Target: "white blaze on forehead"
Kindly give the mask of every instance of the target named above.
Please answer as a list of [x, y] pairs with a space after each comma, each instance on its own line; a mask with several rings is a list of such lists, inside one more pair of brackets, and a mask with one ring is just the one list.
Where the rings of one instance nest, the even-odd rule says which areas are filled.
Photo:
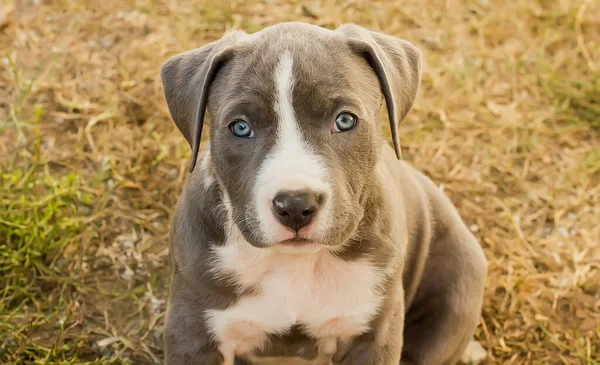
[[292, 102], [293, 72], [293, 60], [289, 52], [285, 52], [281, 57], [277, 66], [275, 75], [276, 79], [276, 110], [280, 119], [281, 125], [280, 131], [294, 142], [301, 142], [299, 138], [295, 138], [298, 133], [298, 129]]
[[[293, 238], [294, 234], [279, 223], [272, 213], [272, 200], [279, 191], [302, 190], [308, 190], [330, 195], [330, 188], [327, 182], [327, 172], [322, 161], [307, 144], [300, 130], [293, 107], [294, 69], [294, 62], [290, 52], [285, 52], [280, 57], [274, 74], [275, 88], [274, 109], [278, 118], [277, 140], [273, 149], [266, 157], [259, 170], [256, 182], [255, 193], [255, 204], [256, 212], [264, 238], [268, 243]], [[312, 223], [300, 233], [308, 238], [317, 239], [323, 236], [330, 225], [331, 206], [329, 198]]]

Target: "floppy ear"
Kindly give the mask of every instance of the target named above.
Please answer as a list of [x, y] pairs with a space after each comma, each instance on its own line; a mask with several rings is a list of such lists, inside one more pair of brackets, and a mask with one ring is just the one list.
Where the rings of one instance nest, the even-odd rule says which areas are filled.
[[201, 137], [206, 107], [210, 86], [222, 65], [233, 55], [235, 43], [239, 38], [247, 34], [241, 31], [232, 31], [219, 40], [208, 44], [202, 47], [173, 56], [164, 63], [161, 68], [161, 77], [166, 101], [171, 115], [177, 127], [189, 143], [192, 150], [189, 172], [193, 171], [196, 163]]
[[412, 106], [417, 94], [421, 77], [421, 52], [410, 42], [394, 37], [367, 30], [355, 24], [345, 24], [335, 30], [348, 36], [348, 43], [354, 52], [366, 58], [378, 77], [386, 103], [394, 147], [398, 159], [401, 159], [401, 152], [398, 134], [398, 126], [405, 117]]

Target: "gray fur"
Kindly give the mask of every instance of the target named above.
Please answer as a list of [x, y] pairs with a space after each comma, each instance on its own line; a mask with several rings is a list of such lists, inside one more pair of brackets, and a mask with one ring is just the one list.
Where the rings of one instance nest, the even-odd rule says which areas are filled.
[[[420, 80], [420, 52], [408, 42], [347, 24], [332, 32], [302, 23], [283, 23], [249, 36], [239, 30], [198, 49], [174, 56], [165, 63], [161, 73], [167, 102], [174, 121], [193, 149], [191, 168], [195, 165], [205, 107], [211, 116], [210, 150], [201, 159], [202, 169], [193, 170], [185, 186], [175, 214], [172, 229], [172, 281], [164, 335], [166, 364], [223, 364], [217, 341], [207, 332], [203, 314], [206, 309], [224, 309], [252, 291], [240, 291], [233, 279], [212, 275], [213, 247], [224, 245], [227, 214], [223, 199], [230, 198], [234, 222], [250, 244], [260, 247], [266, 244], [256, 232], [255, 212], [248, 208], [257, 170], [274, 143], [278, 123], [271, 107], [274, 87], [272, 75], [279, 55], [285, 50], [292, 54], [297, 79], [293, 91], [294, 108], [303, 138], [326, 163], [332, 182], [336, 225], [329, 231], [323, 244], [339, 247], [338, 256], [349, 261], [368, 256], [388, 274], [380, 288], [383, 303], [368, 332], [338, 346], [332, 360], [334, 364], [353, 365], [371, 364], [376, 365], [447, 365], [457, 363], [476, 328], [481, 310], [487, 263], [481, 248], [464, 224], [452, 204], [429, 179], [398, 158], [400, 154], [396, 127], [407, 114], [416, 96]], [[284, 335], [273, 336], [266, 347], [256, 352], [256, 357], [313, 358], [316, 342], [304, 333], [301, 322]], [[342, 108], [352, 108], [360, 118], [358, 126], [350, 132], [333, 136], [328, 133], [330, 122]], [[233, 138], [227, 127], [232, 118], [247, 117], [259, 132], [253, 141]], [[379, 123], [379, 108], [383, 96], [386, 100], [395, 150], [385, 143]]]

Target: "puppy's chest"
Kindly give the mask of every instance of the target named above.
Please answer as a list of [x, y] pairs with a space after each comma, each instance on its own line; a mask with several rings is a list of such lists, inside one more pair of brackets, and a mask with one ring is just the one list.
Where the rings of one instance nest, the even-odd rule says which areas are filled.
[[[207, 312], [209, 327], [219, 341], [225, 357], [245, 354], [253, 358], [254, 363], [268, 363], [268, 357], [260, 355], [261, 350], [270, 349], [281, 356], [295, 358], [299, 363], [316, 364], [329, 364], [324, 360], [335, 352], [337, 340], [347, 340], [366, 331], [381, 302], [381, 295], [377, 292], [381, 277], [377, 269], [366, 261], [344, 261], [326, 252], [292, 255], [236, 246], [230, 247], [225, 246], [217, 251], [216, 268], [224, 273], [229, 273], [241, 288], [257, 288], [252, 294], [242, 296], [231, 306], [224, 310], [212, 310]], [[315, 341], [304, 347], [292, 342], [282, 346], [290, 348], [297, 346], [300, 354], [291, 354], [275, 347], [279, 345], [271, 340], [275, 337], [288, 335], [293, 327]], [[315, 357], [304, 356], [309, 348], [315, 348]]]

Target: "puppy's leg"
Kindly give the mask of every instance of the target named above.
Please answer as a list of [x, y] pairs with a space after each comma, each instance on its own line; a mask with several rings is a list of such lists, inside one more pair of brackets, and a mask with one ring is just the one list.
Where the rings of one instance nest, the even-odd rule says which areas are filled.
[[404, 293], [401, 287], [396, 287], [397, 292], [393, 294], [381, 310], [382, 315], [375, 321], [372, 330], [356, 338], [348, 344], [349, 346], [346, 351], [339, 352], [333, 358], [333, 363], [343, 365], [399, 365], [403, 339], [404, 310]]
[[468, 345], [478, 324], [481, 313], [487, 268], [487, 262], [480, 246], [469, 232], [450, 233], [433, 244], [422, 281], [414, 301], [406, 316], [402, 364], [409, 365], [452, 365], [458, 362]]
[[202, 307], [197, 305], [193, 293], [180, 284], [176, 276], [172, 284], [171, 296], [167, 310], [163, 334], [165, 355], [165, 365], [224, 365], [224, 358], [218, 348], [217, 344], [207, 330]]

